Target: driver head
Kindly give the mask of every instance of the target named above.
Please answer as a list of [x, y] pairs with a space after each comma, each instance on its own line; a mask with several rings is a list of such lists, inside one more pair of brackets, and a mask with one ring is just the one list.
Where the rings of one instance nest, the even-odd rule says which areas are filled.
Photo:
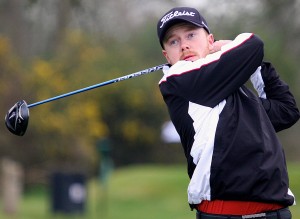
[[8, 130], [14, 134], [19, 136], [23, 136], [25, 133], [28, 125], [29, 115], [29, 110], [27, 106], [27, 103], [23, 100], [19, 101], [8, 111], [8, 112], [5, 117], [5, 123]]

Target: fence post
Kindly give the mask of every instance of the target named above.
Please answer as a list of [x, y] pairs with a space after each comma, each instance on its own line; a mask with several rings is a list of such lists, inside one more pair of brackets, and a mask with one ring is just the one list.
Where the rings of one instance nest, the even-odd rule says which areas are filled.
[[3, 209], [6, 214], [15, 214], [18, 210], [20, 199], [21, 199], [23, 179], [23, 172], [22, 168], [20, 164], [10, 159], [4, 158], [2, 161], [2, 185]]

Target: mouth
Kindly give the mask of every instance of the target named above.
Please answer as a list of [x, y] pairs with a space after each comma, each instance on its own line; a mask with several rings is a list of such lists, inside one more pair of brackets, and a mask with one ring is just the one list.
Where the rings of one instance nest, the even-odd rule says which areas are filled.
[[191, 54], [190, 54], [183, 56], [182, 60], [189, 61], [194, 61], [195, 55]]

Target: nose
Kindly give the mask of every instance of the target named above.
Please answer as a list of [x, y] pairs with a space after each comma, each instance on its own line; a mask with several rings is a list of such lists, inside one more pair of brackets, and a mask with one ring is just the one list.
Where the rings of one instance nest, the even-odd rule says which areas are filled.
[[190, 48], [189, 44], [185, 41], [182, 41], [181, 47], [182, 51], [189, 50]]

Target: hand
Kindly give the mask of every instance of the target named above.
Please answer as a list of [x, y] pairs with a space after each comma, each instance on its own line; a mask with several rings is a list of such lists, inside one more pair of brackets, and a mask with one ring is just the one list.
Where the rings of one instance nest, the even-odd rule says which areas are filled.
[[210, 52], [210, 53], [214, 53], [220, 51], [222, 46], [223, 46], [233, 41], [231, 40], [217, 40], [219, 41], [215, 41], [213, 44], [213, 48]]

